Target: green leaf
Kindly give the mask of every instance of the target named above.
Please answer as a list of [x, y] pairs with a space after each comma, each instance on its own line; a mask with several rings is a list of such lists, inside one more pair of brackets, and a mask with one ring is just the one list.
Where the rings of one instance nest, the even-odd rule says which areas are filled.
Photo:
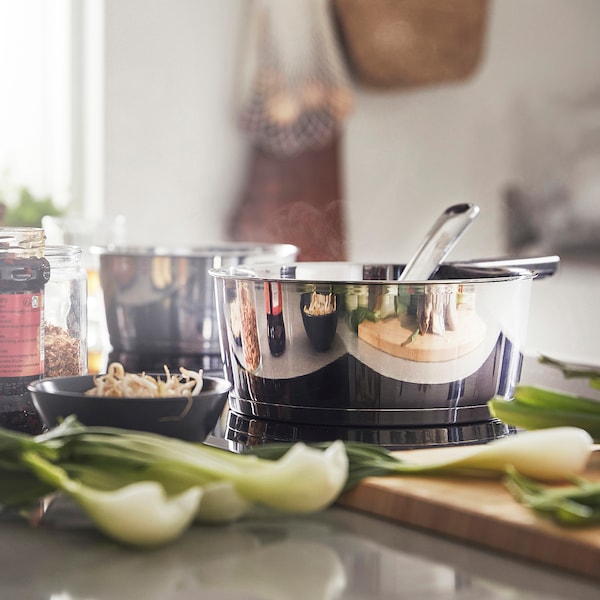
[[[348, 458], [348, 476], [343, 491], [347, 491], [355, 487], [362, 479], [372, 476], [383, 476], [397, 473], [399, 465], [404, 463], [383, 448], [372, 444], [356, 442], [343, 442]], [[254, 447], [246, 451], [245, 455], [253, 455], [262, 459], [273, 460], [278, 460], [287, 453], [294, 443], [273, 443]], [[330, 446], [332, 442], [316, 442], [309, 445], [315, 448], [325, 450]]]
[[600, 523], [600, 483], [582, 479], [578, 481], [576, 485], [562, 486], [545, 486], [531, 480], [513, 469], [509, 469], [504, 482], [506, 487], [516, 500], [541, 515], [554, 521], [563, 526], [579, 527], [588, 526]]
[[536, 386], [525, 386], [521, 385], [516, 388], [514, 395], [515, 400], [523, 404], [547, 410], [551, 410], [555, 409], [565, 412], [580, 412], [600, 416], [600, 401], [595, 400], [576, 395], [551, 390]]
[[4, 465], [0, 464], [0, 481], [2, 482], [0, 488], [0, 505], [15, 507], [25, 507], [30, 505], [44, 496], [54, 491], [53, 487], [41, 481], [33, 474], [29, 470], [12, 468], [8, 468]]
[[560, 369], [565, 378], [586, 378], [595, 381], [596, 385], [600, 383], [600, 368], [588, 365], [584, 365], [575, 363], [571, 363], [552, 358], [545, 355], [540, 355], [538, 358], [538, 362]]
[[554, 407], [546, 407], [522, 402], [518, 400], [507, 400], [501, 397], [497, 397], [487, 402], [491, 415], [509, 425], [529, 430], [541, 429], [564, 426], [571, 426], [580, 428], [585, 430], [593, 437], [596, 442], [600, 442], [600, 415], [593, 414], [588, 411], [564, 410]]

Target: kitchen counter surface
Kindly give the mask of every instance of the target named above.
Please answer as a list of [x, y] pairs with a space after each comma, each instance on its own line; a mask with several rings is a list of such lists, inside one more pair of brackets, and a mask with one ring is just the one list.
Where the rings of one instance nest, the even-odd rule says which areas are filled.
[[[244, 521], [225, 527], [193, 527], [182, 539], [167, 547], [148, 552], [125, 549], [99, 535], [82, 513], [63, 499], [54, 502], [38, 526], [31, 525], [13, 513], [0, 513], [0, 597], [4, 600], [117, 600], [138, 597], [147, 600], [285, 600], [425, 598], [430, 599], [597, 598], [599, 588], [596, 582], [396, 524], [338, 507], [310, 517]], [[556, 371], [527, 360], [522, 382], [544, 381], [547, 385], [564, 383]], [[569, 382], [568, 389], [579, 388], [579, 382]]]
[[597, 599], [597, 584], [417, 531], [336, 507], [311, 518], [290, 518], [243, 522], [227, 527], [195, 527], [172, 546], [149, 552], [127, 550], [101, 537], [80, 514], [69, 506], [55, 505], [42, 526], [35, 529], [6, 516], [0, 520], [0, 596], [5, 600], [172, 600], [306, 600], [419, 598], [436, 599], [545, 599], [560, 598]]

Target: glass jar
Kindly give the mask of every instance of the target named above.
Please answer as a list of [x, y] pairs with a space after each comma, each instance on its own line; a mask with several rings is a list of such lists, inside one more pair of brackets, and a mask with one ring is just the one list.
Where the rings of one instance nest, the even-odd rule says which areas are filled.
[[0, 426], [35, 434], [41, 432], [42, 425], [29, 396], [27, 385], [43, 376], [43, 338], [45, 287], [50, 277], [50, 264], [44, 256], [44, 232], [42, 228], [19, 227], [0, 227]]
[[87, 336], [87, 273], [82, 264], [82, 249], [76, 246], [64, 245], [46, 245], [45, 256], [50, 266], [50, 278], [46, 286], [46, 299], [44, 315], [44, 377], [54, 377], [86, 374], [88, 369]]

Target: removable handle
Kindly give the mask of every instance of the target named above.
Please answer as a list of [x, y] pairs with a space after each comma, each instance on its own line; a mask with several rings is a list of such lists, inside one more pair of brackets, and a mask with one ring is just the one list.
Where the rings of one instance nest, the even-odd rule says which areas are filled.
[[560, 257], [556, 255], [551, 255], [547, 256], [535, 257], [515, 258], [505, 257], [485, 259], [477, 259], [450, 263], [456, 267], [464, 267], [490, 269], [495, 268], [520, 268], [527, 269], [533, 272], [536, 279], [552, 276], [556, 271], [560, 262]]
[[448, 207], [435, 222], [413, 257], [406, 266], [397, 281], [420, 281], [430, 279], [435, 273], [440, 265], [479, 212], [479, 207], [470, 203], [463, 203]]

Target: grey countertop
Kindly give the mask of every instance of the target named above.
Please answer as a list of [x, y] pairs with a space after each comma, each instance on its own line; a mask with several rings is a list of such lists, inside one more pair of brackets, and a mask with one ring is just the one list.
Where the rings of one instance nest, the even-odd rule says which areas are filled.
[[170, 546], [148, 552], [128, 550], [100, 536], [72, 506], [58, 502], [52, 508], [41, 526], [33, 528], [6, 515], [0, 521], [0, 597], [4, 600], [130, 600], [137, 597], [146, 600], [307, 600], [416, 598], [439, 599], [575, 598], [595, 600], [598, 596], [597, 584], [489, 552], [336, 507], [312, 517], [239, 522], [227, 527], [194, 527], [181, 539]]
[[[4, 600], [114, 600], [140, 598], [147, 600], [296, 600], [423, 598], [432, 599], [597, 598], [600, 589], [597, 583], [468, 545], [337, 507], [310, 517], [283, 517], [266, 520], [248, 520], [222, 527], [195, 526], [173, 545], [147, 552], [126, 549], [101, 536], [78, 510], [66, 500], [60, 499], [52, 504], [39, 525], [35, 527], [13, 513], [0, 513], [0, 597]], [[561, 378], [552, 370], [528, 360], [522, 381], [560, 382]]]

